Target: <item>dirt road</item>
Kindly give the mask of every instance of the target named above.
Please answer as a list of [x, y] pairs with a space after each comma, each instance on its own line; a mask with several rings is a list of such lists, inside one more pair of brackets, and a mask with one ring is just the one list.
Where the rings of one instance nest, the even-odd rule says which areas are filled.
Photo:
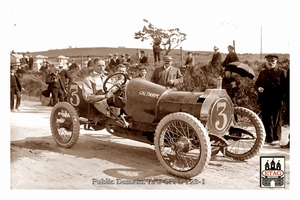
[[[157, 159], [153, 146], [113, 136], [105, 131], [89, 131], [85, 130], [81, 127], [79, 140], [72, 148], [66, 149], [58, 146], [54, 141], [51, 135], [49, 121], [51, 107], [42, 106], [40, 102], [28, 101], [22, 101], [22, 111], [17, 113], [11, 113], [10, 117], [11, 121], [11, 189], [106, 189], [124, 189], [128, 190], [139, 189], [187, 190], [226, 189], [257, 189], [268, 190], [268, 188], [260, 188], [260, 156], [285, 156], [285, 164], [286, 186], [277, 190], [285, 190], [290, 189], [290, 153], [289, 149], [283, 149], [279, 147], [265, 146], [259, 154], [253, 158], [244, 162], [232, 160], [231, 158], [225, 157], [220, 153], [212, 158], [204, 172], [195, 177], [191, 180], [180, 179], [169, 174], [162, 166]], [[289, 128], [285, 128], [282, 143], [285, 143], [287, 133], [289, 133]]]

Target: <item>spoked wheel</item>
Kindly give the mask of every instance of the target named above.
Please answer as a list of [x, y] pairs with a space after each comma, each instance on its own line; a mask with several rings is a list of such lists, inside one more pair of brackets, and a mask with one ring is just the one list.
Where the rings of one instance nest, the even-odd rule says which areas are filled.
[[190, 178], [195, 176], [201, 173], [204, 169], [210, 160], [211, 152], [210, 140], [206, 131], [206, 130], [198, 119], [191, 115], [190, 114], [178, 112], [179, 113], [173, 113], [168, 115], [161, 120], [156, 128], [154, 140], [155, 150], [158, 159], [166, 170], [172, 174], [179, 177], [186, 178]]
[[67, 148], [72, 147], [77, 141], [79, 136], [80, 124], [78, 116], [76, 111], [72, 105], [66, 102], [58, 102], [53, 108], [51, 112], [50, 120], [50, 124], [52, 135], [56, 143], [60, 146]]
[[260, 150], [263, 146], [265, 138], [265, 130], [262, 122], [258, 115], [252, 111], [246, 108], [240, 107], [235, 107], [234, 112], [235, 118], [233, 122], [234, 123], [229, 130], [229, 134], [223, 137], [229, 142], [229, 146], [225, 148], [225, 155], [241, 161], [246, 160], [255, 156]]

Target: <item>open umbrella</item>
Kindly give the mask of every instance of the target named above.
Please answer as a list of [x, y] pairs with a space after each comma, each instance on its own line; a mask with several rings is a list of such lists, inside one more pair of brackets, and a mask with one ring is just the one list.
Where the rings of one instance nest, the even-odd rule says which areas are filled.
[[243, 77], [248, 77], [252, 79], [254, 78], [255, 74], [253, 69], [246, 64], [245, 63], [237, 62], [232, 62], [228, 64], [227, 63], [226, 69], [228, 69], [228, 67], [231, 71], [240, 75]]

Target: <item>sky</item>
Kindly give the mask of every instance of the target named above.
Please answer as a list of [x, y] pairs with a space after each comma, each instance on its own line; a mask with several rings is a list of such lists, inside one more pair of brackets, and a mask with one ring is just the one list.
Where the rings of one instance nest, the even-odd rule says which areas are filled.
[[285, 1], [274, 0], [270, 1], [262, 0], [243, 1], [231, 0], [224, 1], [220, 0], [209, 1], [197, 0], [176, 1], [172, 0], [153, 0], [149, 1], [123, 0], [106, 1], [100, 0], [87, 0], [83, 1], [57, 0], [11, 0], [5, 4], [8, 8], [4, 10], [6, 24], [9, 30], [8, 49], [20, 52], [27, 51], [31, 52], [72, 47], [113, 47], [124, 46], [130, 48], [151, 48], [151, 41], [144, 42], [134, 39], [134, 33], [140, 31], [145, 24], [142, 19], [146, 19], [155, 26], [162, 29], [179, 28], [182, 33], [187, 33], [187, 39], [180, 44], [184, 50], [195, 50], [212, 51], [215, 45], [219, 47], [221, 52], [227, 52], [227, 46], [235, 41], [236, 53], [260, 53], [262, 48], [262, 53], [290, 53], [293, 42], [293, 22], [295, 6], [289, 0]]

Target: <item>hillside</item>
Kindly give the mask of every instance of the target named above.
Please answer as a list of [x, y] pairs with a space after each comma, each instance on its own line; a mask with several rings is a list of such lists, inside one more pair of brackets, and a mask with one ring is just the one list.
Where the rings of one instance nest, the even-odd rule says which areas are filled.
[[[123, 54], [127, 53], [135, 58], [138, 52], [138, 48], [132, 48], [120, 47], [116, 48], [112, 47], [87, 47], [85, 48], [79, 48], [57, 49], [53, 49], [46, 51], [30, 52], [26, 52], [32, 54], [33, 56], [40, 55], [48, 56], [49, 59], [54, 58], [61, 55], [74, 58], [80, 58], [82, 55], [85, 59], [89, 55], [92, 57], [105, 57], [109, 54], [115, 54], [113, 53]], [[213, 53], [213, 51], [191, 51], [196, 58], [196, 60], [206, 62], [210, 60]], [[259, 60], [267, 54], [254, 54], [248, 53], [250, 54], [238, 54], [241, 60], [241, 61], [246, 60]], [[181, 54], [179, 49], [175, 49], [170, 52], [170, 55], [173, 55], [179, 59]], [[289, 58], [289, 54], [278, 54], [280, 58], [284, 59]], [[147, 54], [152, 54], [152, 49], [142, 49]], [[185, 59], [187, 50], [183, 50], [183, 59]], [[224, 59], [227, 53], [221, 53]], [[161, 55], [165, 54], [163, 51]]]
[[[89, 55], [93, 57], [98, 56], [105, 56], [109, 54], [115, 54], [113, 53], [123, 54], [127, 53], [131, 55], [136, 55], [138, 51], [138, 48], [132, 48], [120, 47], [116, 48], [112, 47], [88, 47], [84, 48], [78, 48], [58, 49], [53, 49], [46, 51], [30, 52], [28, 52], [34, 56], [39, 55], [44, 55], [50, 57], [48, 58], [54, 57], [58, 57], [56, 56], [63, 55], [69, 57], [74, 57], [87, 56]], [[213, 51], [192, 51], [194, 55], [204, 55], [208, 54], [211, 55]], [[171, 55], [176, 55], [180, 54], [180, 50], [179, 49], [175, 49], [170, 52]], [[152, 49], [142, 49], [140, 50], [144, 50], [146, 54], [152, 54]], [[183, 50], [184, 54], [190, 50]]]

